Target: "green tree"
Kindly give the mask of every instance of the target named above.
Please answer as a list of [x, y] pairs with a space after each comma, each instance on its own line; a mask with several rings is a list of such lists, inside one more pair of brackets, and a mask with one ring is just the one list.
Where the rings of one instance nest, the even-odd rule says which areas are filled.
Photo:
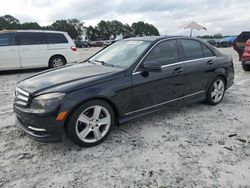
[[149, 36], [153, 35], [157, 36], [159, 35], [159, 31], [151, 24], [145, 23], [141, 21], [140, 22], [134, 23], [132, 24], [132, 28], [133, 32], [135, 35], [144, 36]]
[[154, 35], [159, 35], [159, 33], [157, 29], [152, 25], [147, 23], [141, 22], [133, 23], [131, 28], [128, 24], [124, 24], [117, 20], [107, 21], [102, 20], [98, 23], [96, 27], [91, 27], [93, 26], [88, 27], [86, 32], [87, 36], [90, 40], [107, 40], [111, 38], [111, 36], [115, 37], [121, 34], [124, 36], [131, 35], [149, 36]]
[[6, 20], [9, 24], [20, 24], [20, 21], [16, 18], [10, 15], [5, 15], [1, 17]]
[[43, 28], [37, 23], [35, 22], [26, 22], [21, 24], [20, 23], [19, 29], [22, 29], [27, 30], [29, 29], [38, 30]]
[[95, 26], [95, 28], [91, 26], [90, 26], [88, 27], [87, 28], [86, 33], [88, 40], [95, 41], [95, 40], [99, 40], [99, 35], [100, 37], [99, 31]]
[[0, 28], [1, 30], [8, 29], [15, 29], [19, 28], [20, 24], [19, 20], [16, 18], [10, 15], [3, 15], [5, 16], [1, 16], [0, 19]]
[[70, 19], [66, 20], [58, 20], [56, 21], [51, 25], [44, 28], [47, 29], [59, 31], [63, 31], [67, 32], [70, 36], [71, 38], [76, 40], [80, 38], [83, 33], [83, 24], [80, 20], [74, 19]]
[[219, 39], [223, 38], [223, 35], [220, 33], [216, 34], [212, 37], [214, 38], [218, 38]]

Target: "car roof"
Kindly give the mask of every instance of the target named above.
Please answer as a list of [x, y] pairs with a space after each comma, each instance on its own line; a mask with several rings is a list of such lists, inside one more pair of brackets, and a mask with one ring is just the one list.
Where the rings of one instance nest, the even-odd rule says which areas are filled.
[[163, 36], [155, 36], [139, 37], [135, 37], [124, 39], [125, 40], [129, 40], [144, 41], [155, 42], [166, 39], [179, 39], [177, 38], [191, 39], [195, 40], [202, 41], [201, 39], [193, 37], [185, 36], [175, 36], [165, 35]]
[[50, 33], [66, 33], [68, 32], [58, 31], [44, 30], [4, 30], [0, 31], [0, 33], [15, 32], [35, 32]]

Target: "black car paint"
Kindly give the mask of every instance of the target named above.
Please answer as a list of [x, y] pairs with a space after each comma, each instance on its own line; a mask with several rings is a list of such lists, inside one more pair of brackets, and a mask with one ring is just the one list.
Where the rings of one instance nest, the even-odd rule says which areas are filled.
[[[204, 100], [206, 95], [206, 91], [210, 83], [215, 77], [219, 75], [224, 77], [227, 84], [227, 88], [233, 84], [234, 75], [233, 70], [233, 65], [230, 58], [225, 56], [212, 47], [200, 40], [194, 39], [204, 44], [212, 50], [216, 57], [206, 58], [186, 62], [180, 51], [180, 62], [170, 66], [164, 66], [161, 72], [147, 72], [140, 69], [145, 55], [158, 43], [166, 40], [175, 39], [179, 40], [187, 37], [148, 37], [144, 38], [126, 39], [129, 40], [144, 40], [151, 41], [151, 45], [146, 49], [138, 59], [137, 62], [127, 69], [104, 66], [100, 64], [95, 64], [87, 63], [69, 66], [43, 72], [21, 82], [16, 86], [30, 93], [32, 98], [42, 94], [54, 92], [64, 92], [66, 95], [57, 109], [49, 114], [37, 114], [25, 113], [25, 109], [14, 104], [14, 110], [17, 115], [17, 122], [18, 126], [36, 140], [45, 141], [60, 141], [67, 119], [79, 105], [89, 100], [96, 99], [102, 99], [108, 102], [113, 108], [119, 123], [123, 123], [140, 116], [157, 111], [171, 104], [178, 104], [198, 102]], [[48, 130], [48, 134], [44, 135], [37, 135], [37, 133], [27, 129], [28, 124], [37, 127], [42, 127]], [[67, 116], [63, 121], [55, 121], [58, 112], [68, 111]]]

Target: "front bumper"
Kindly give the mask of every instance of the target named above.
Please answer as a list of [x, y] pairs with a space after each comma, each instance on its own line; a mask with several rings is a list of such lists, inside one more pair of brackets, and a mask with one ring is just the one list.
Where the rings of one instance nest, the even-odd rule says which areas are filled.
[[31, 139], [42, 142], [60, 142], [62, 139], [64, 121], [56, 121], [56, 116], [53, 112], [52, 114], [41, 115], [29, 113], [26, 112], [20, 108], [16, 106], [14, 106], [14, 111], [16, 114], [16, 126], [28, 135]]

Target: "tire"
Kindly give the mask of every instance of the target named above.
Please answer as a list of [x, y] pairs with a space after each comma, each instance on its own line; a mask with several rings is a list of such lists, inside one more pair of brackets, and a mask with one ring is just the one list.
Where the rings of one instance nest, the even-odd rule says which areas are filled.
[[243, 64], [242, 66], [244, 71], [250, 71], [250, 65], [245, 65]]
[[65, 57], [64, 59], [62, 56], [54, 56], [50, 59], [49, 63], [49, 67], [52, 68], [58, 68], [64, 66], [66, 63]]
[[110, 133], [115, 123], [115, 117], [114, 112], [112, 108], [109, 104], [102, 100], [93, 100], [85, 103], [80, 106], [73, 112], [68, 121], [66, 125], [66, 132], [69, 138], [75, 143], [80, 146], [89, 147], [97, 145], [104, 141]]
[[210, 105], [216, 105], [220, 103], [224, 96], [226, 88], [225, 79], [223, 77], [219, 76], [214, 79], [209, 86], [208, 90], [207, 91], [206, 98], [205, 102]]

